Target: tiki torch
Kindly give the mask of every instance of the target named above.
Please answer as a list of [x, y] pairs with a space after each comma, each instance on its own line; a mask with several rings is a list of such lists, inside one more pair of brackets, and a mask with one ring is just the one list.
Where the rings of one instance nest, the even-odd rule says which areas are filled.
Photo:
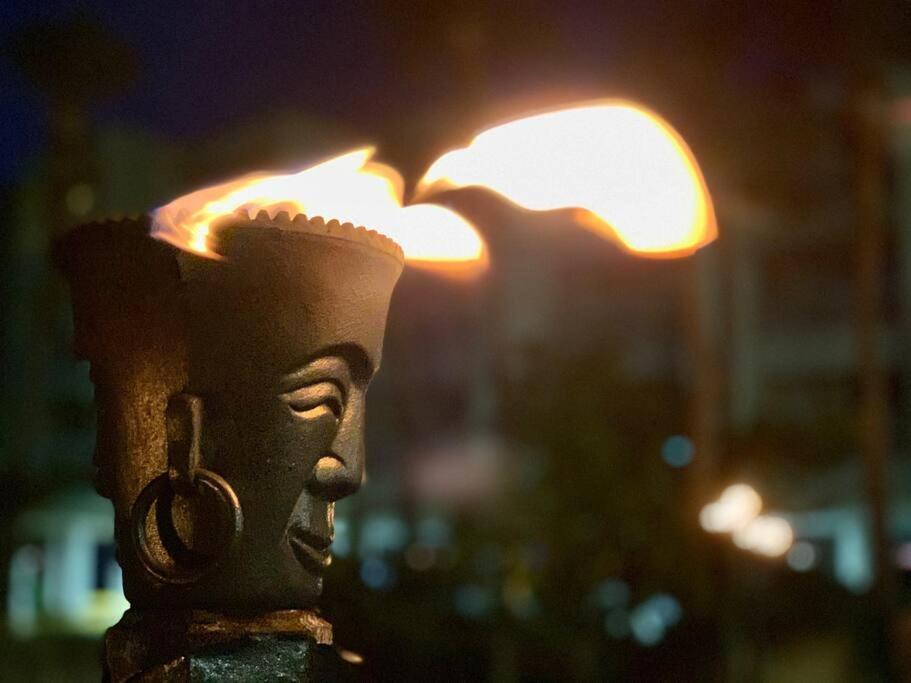
[[379, 363], [388, 304], [403, 263], [401, 249], [389, 239], [350, 225], [285, 215], [274, 218], [231, 218], [218, 235], [218, 259], [201, 257], [149, 238], [149, 222], [140, 220], [84, 226], [69, 234], [63, 246], [63, 265], [73, 290], [77, 353], [90, 361], [98, 414], [96, 488], [115, 503], [117, 551], [131, 608], [119, 625], [108, 631], [105, 664], [112, 681], [141, 675], [150, 680], [215, 680], [261, 656], [253, 679], [289, 671], [311, 674], [318, 669], [318, 645], [331, 643], [331, 627], [313, 611], [329, 560], [334, 502], [358, 489], [363, 475], [364, 393]]
[[[358, 490], [364, 475], [364, 409], [367, 386], [379, 366], [390, 298], [404, 263], [457, 275], [478, 274], [488, 263], [484, 242], [464, 217], [431, 203], [404, 204], [402, 178], [365, 147], [291, 174], [254, 174], [185, 195], [145, 217], [81, 226], [60, 243], [57, 257], [72, 288], [76, 354], [90, 362], [97, 410], [96, 488], [114, 503], [117, 548], [130, 610], [106, 635], [105, 670], [111, 681], [331, 680], [331, 627], [316, 611], [324, 574], [330, 564], [334, 502]], [[441, 157], [419, 187], [425, 199], [437, 189], [481, 184], [528, 209], [574, 208], [586, 212], [585, 223], [637, 250], [654, 254], [687, 253], [714, 237], [714, 219], [695, 162], [675, 133], [657, 117], [624, 103], [603, 103], [530, 117], [483, 132], [468, 148]], [[623, 187], [605, 204], [602, 195], [619, 182]]]
[[[58, 247], [58, 259], [72, 289], [76, 354], [90, 362], [97, 409], [96, 489], [114, 502], [118, 556], [131, 609], [106, 635], [105, 669], [110, 680], [249, 680], [330, 678], [332, 628], [315, 611], [333, 537], [334, 502], [358, 490], [364, 475], [364, 408], [367, 386], [379, 366], [389, 300], [404, 263], [402, 247], [387, 236], [353, 224], [384, 225], [399, 232], [417, 266], [440, 260], [482, 264], [483, 244], [468, 222], [441, 206], [402, 207], [396, 173], [370, 161], [371, 149], [346, 154], [295, 174], [246, 177], [187, 195], [145, 217], [82, 226], [69, 233]], [[408, 232], [424, 221], [446, 231], [441, 254]]]

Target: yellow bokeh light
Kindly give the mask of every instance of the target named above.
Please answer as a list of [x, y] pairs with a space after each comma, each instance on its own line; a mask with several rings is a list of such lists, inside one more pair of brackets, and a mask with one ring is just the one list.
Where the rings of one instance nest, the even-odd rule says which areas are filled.
[[778, 557], [785, 554], [792, 546], [794, 538], [792, 527], [785, 519], [773, 516], [758, 516], [747, 524], [734, 532], [733, 537], [734, 543], [740, 548], [771, 557]]
[[703, 508], [700, 513], [700, 524], [707, 531], [715, 533], [724, 533], [735, 532], [745, 527], [758, 516], [762, 508], [762, 500], [759, 494], [750, 486], [746, 484], [734, 484], [725, 489], [718, 501], [710, 503]]

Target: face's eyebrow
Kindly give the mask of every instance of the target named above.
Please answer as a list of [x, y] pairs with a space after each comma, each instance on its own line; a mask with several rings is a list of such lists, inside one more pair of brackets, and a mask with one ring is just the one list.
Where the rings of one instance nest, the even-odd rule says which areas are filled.
[[366, 350], [358, 344], [350, 343], [336, 345], [326, 351], [335, 356], [342, 358], [346, 361], [352, 377], [357, 381], [362, 382], [368, 382], [372, 377], [376, 370]]
[[344, 386], [352, 381], [359, 382], [369, 381], [374, 371], [367, 354], [361, 347], [353, 344], [345, 344], [324, 349], [301, 366], [295, 368], [283, 375], [278, 382], [280, 391], [287, 391], [297, 388], [301, 385], [323, 380], [335, 380]]
[[278, 387], [280, 392], [290, 391], [315, 382], [326, 381], [333, 381], [339, 383], [344, 390], [351, 379], [351, 374], [347, 363], [343, 358], [336, 356], [319, 356], [283, 375], [278, 382]]

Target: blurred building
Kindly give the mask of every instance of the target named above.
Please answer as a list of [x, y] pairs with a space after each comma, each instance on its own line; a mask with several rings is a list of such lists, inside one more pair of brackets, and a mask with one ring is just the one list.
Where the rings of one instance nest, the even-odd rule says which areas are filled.
[[97, 636], [119, 619], [128, 606], [123, 593], [121, 570], [115, 559], [112, 506], [87, 488], [80, 488], [58, 494], [20, 514], [14, 526], [15, 548], [10, 559], [7, 605], [8, 628], [20, 639], [60, 633]]

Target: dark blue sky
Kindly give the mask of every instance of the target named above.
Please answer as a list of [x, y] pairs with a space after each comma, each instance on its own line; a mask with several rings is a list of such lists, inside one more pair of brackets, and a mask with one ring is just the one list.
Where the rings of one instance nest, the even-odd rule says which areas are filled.
[[[62, 2], [45, 4], [27, 0], [0, 1], [0, 44], [30, 24], [88, 9], [113, 33], [123, 36], [138, 52], [141, 76], [126, 94], [98, 108], [96, 117], [121, 120], [177, 136], [192, 136], [274, 106], [301, 106], [318, 113], [357, 119], [357, 112], [367, 110], [371, 95], [391, 89], [382, 32], [372, 26], [370, 13], [355, 11], [356, 3], [332, 2], [282, 2], [206, 3], [159, 0], [153, 3], [114, 2]], [[43, 144], [45, 124], [43, 103], [7, 60], [0, 60], [0, 182], [13, 178], [24, 157]]]
[[[446, 97], [452, 68], [432, 64], [412, 65], [423, 77], [401, 79], [401, 69], [411, 67], [401, 43], [412, 35], [388, 25], [378, 3], [319, 1], [196, 2], [171, 0], [141, 3], [106, 0], [42, 3], [31, 0], [3, 0], [0, 4], [0, 45], [29, 25], [86, 11], [134, 47], [140, 62], [140, 78], [126, 94], [98, 107], [93, 115], [103, 120], [117, 120], [175, 136], [196, 136], [223, 125], [255, 116], [266, 108], [297, 107], [358, 126], [378, 117], [393, 117], [405, 107], [411, 112], [433, 111], [437, 98]], [[45, 111], [41, 97], [29, 87], [8, 60], [0, 59], [0, 183], [11, 181], [25, 158], [44, 143]], [[493, 71], [500, 69], [510, 81], [521, 83], [524, 71], [547, 71], [548, 63], [525, 56], [519, 62], [491, 64]], [[599, 52], [600, 22], [586, 21], [586, 10], [579, 15], [569, 14], [566, 30], [577, 33]], [[532, 22], [547, 23], [557, 20], [548, 3], [530, 3]], [[403, 9], [393, 10], [393, 19], [410, 20], [409, 3], [398, 3]]]
[[[196, 137], [226, 125], [253, 118], [265, 110], [292, 107], [340, 120], [373, 136], [375, 121], [394, 121], [406, 111], [411, 122], [436, 113], [443, 101], [453, 101], [453, 80], [464, 77], [450, 44], [435, 54], [436, 45], [450, 35], [454, 12], [471, 17], [473, 11], [486, 22], [483, 64], [485, 86], [496, 98], [551, 89], [639, 97], [663, 112], [669, 107], [686, 133], [688, 113], [697, 114], [683, 89], [728, 79], [739, 87], [753, 78], [756, 93], [768, 92], [769, 78], [793, 73], [807, 55], [833, 52], [823, 36], [826, 26], [839, 30], [837, 22], [828, 21], [818, 2], [792, 1], [786, 14], [757, 10], [754, 3], [708, 3], [696, 1], [613, 3], [597, 0], [574, 2], [460, 0], [455, 4], [401, 0], [396, 2], [329, 0], [262, 0], [238, 2], [82, 0], [43, 3], [32, 0], [0, 0], [0, 47], [28, 25], [87, 11], [137, 51], [140, 75], [130, 90], [93, 112], [101, 120], [122, 122], [176, 137]], [[46, 126], [44, 104], [5, 58], [0, 56], [0, 185], [13, 180], [26, 157], [43, 146]], [[678, 66], [691, 56], [697, 57], [689, 75]], [[706, 103], [702, 116], [722, 110]], [[702, 73], [703, 64], [719, 67], [713, 73]]]

